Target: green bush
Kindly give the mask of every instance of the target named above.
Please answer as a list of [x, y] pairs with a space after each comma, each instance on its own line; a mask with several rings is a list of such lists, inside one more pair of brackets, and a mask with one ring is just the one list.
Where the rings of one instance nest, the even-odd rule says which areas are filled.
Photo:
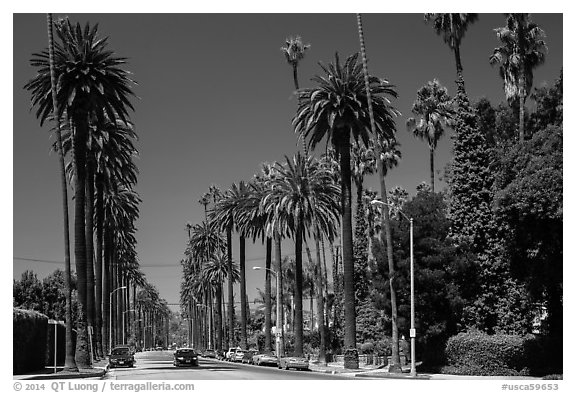
[[442, 369], [443, 373], [466, 375], [478, 375], [509, 376], [528, 375], [530, 362], [525, 343], [532, 337], [523, 337], [516, 335], [509, 335], [501, 334], [489, 335], [475, 330], [474, 332], [462, 333], [452, 337], [447, 342], [445, 351], [448, 365]]
[[38, 370], [43, 369], [45, 365], [47, 344], [48, 317], [38, 312], [29, 310], [25, 310], [14, 308], [13, 311], [13, 374], [16, 375]]
[[378, 356], [391, 356], [392, 341], [390, 337], [383, 337], [382, 339], [375, 342], [374, 345], [374, 353]]

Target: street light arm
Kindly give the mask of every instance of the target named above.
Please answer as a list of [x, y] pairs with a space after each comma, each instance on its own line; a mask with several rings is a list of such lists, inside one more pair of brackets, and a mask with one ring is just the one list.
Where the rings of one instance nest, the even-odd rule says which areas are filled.
[[[383, 202], [379, 200], [375, 199], [370, 202], [371, 205], [377, 204], [384, 205], [389, 207], [393, 207], [393, 205], [388, 203]], [[398, 212], [405, 218], [409, 221], [413, 220], [405, 214], [402, 210], [398, 209]]]

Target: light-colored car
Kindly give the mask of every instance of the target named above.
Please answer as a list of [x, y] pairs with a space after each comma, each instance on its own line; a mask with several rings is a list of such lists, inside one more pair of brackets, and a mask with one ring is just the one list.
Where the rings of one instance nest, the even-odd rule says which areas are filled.
[[261, 353], [253, 356], [252, 360], [255, 365], [261, 366], [266, 365], [270, 365], [277, 366], [278, 364], [278, 360], [276, 355], [275, 355], [273, 351], [272, 353]]
[[278, 368], [284, 368], [286, 371], [290, 368], [301, 370], [309, 370], [309, 361], [303, 357], [289, 356], [287, 357], [281, 357], [278, 364]]
[[233, 362], [241, 362], [244, 356], [245, 352], [245, 351], [241, 349], [237, 349], [235, 352], [234, 356], [232, 359]]
[[227, 352], [225, 356], [225, 360], [228, 361], [234, 361], [235, 359], [235, 354], [237, 350], [241, 350], [240, 346], [235, 348], [230, 348]]

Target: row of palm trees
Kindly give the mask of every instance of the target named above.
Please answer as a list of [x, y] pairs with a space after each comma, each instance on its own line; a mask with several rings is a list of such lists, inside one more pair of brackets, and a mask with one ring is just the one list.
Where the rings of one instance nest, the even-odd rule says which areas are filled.
[[[114, 55], [107, 47], [107, 38], [100, 38], [97, 26], [73, 24], [66, 18], [56, 22], [56, 41], [53, 34], [54, 26], [52, 15], [47, 14], [49, 49], [32, 55], [31, 65], [37, 68], [37, 75], [24, 86], [32, 94], [32, 104], [42, 125], [46, 120], [54, 121], [57, 140], [53, 148], [59, 155], [62, 185], [64, 220], [66, 291], [66, 354], [65, 369], [69, 371], [90, 367], [92, 359], [102, 358], [109, 348], [125, 339], [127, 327], [131, 319], [128, 308], [131, 288], [135, 300], [137, 288], [146, 293], [155, 293], [140, 270], [136, 253], [135, 222], [139, 215], [140, 198], [134, 190], [138, 172], [134, 159], [138, 153], [134, 145], [137, 137], [127, 112], [134, 109], [129, 99], [134, 96], [129, 72], [123, 69], [125, 59]], [[72, 344], [70, 272], [70, 252], [68, 218], [68, 187], [67, 174], [74, 193], [74, 255], [77, 278], [79, 323], [77, 327], [76, 349]], [[94, 332], [91, 342], [87, 336]]]
[[[295, 240], [295, 311], [296, 355], [302, 352], [302, 241], [311, 236], [317, 243], [325, 237], [332, 242], [340, 224], [344, 271], [345, 348], [355, 348], [355, 305], [353, 271], [351, 192], [351, 181], [353, 177], [357, 190], [358, 212], [362, 212], [362, 182], [365, 175], [379, 172], [383, 207], [381, 236], [386, 245], [390, 274], [392, 312], [393, 364], [398, 364], [397, 312], [395, 303], [394, 268], [385, 177], [389, 169], [397, 165], [400, 155], [395, 137], [394, 118], [400, 113], [390, 105], [389, 99], [398, 96], [395, 89], [387, 81], [368, 75], [361, 15], [357, 19], [363, 63], [358, 62], [357, 55], [350, 56], [342, 63], [337, 53], [333, 64], [321, 65], [324, 75], [313, 77], [316, 87], [300, 89], [298, 79], [298, 66], [310, 44], [304, 45], [300, 37], [290, 38], [282, 49], [292, 70], [299, 105], [292, 124], [304, 144], [304, 156], [298, 154], [284, 164], [269, 165], [249, 183], [234, 184], [215, 204], [210, 217], [217, 230], [227, 233], [227, 259], [231, 267], [231, 233], [234, 228], [240, 235], [240, 251], [241, 345], [246, 346], [245, 263], [243, 252], [246, 236], [266, 238], [266, 269], [270, 268], [272, 240], [277, 251], [276, 266], [281, 272], [280, 243], [285, 235]], [[500, 63], [505, 85], [514, 84], [517, 92], [507, 92], [507, 98], [521, 102], [520, 140], [523, 140], [523, 105], [531, 83], [531, 70], [543, 60], [543, 32], [532, 22], [528, 14], [508, 14], [506, 27], [496, 31], [504, 45], [495, 50], [490, 63]], [[428, 143], [430, 150], [430, 184], [434, 192], [434, 151], [455, 111], [446, 89], [435, 79], [419, 90], [412, 111], [420, 119], [408, 118], [407, 125], [409, 130]], [[477, 14], [425, 14], [424, 18], [454, 51], [458, 86], [465, 93], [460, 48], [462, 40], [469, 26], [478, 19]], [[318, 196], [309, 188], [315, 165], [323, 168], [324, 195], [331, 203], [325, 212], [316, 207]], [[270, 342], [270, 277], [267, 270], [265, 296], [266, 310], [266, 347]], [[323, 140], [332, 148], [317, 161], [308, 156], [307, 146], [313, 150]], [[229, 330], [233, 328], [233, 299], [232, 286], [234, 281], [231, 277], [228, 282], [229, 304]], [[340, 194], [338, 204], [331, 193], [329, 184], [339, 189]], [[340, 161], [327, 165], [326, 156]], [[229, 335], [229, 346], [233, 345], [233, 336]], [[214, 257], [206, 252], [205, 261]], [[333, 172], [339, 167], [339, 177]]]
[[[246, 347], [245, 242], [247, 237], [260, 238], [266, 242], [268, 268], [274, 243], [277, 267], [281, 271], [281, 240], [287, 236], [295, 240], [295, 316], [296, 352], [302, 353], [302, 245], [311, 237], [318, 244], [325, 238], [332, 241], [340, 228], [344, 273], [345, 348], [355, 349], [355, 315], [351, 180], [354, 145], [372, 156], [380, 182], [380, 192], [383, 203], [382, 240], [386, 242], [390, 274], [393, 332], [393, 363], [397, 356], [397, 333], [392, 248], [385, 177], [398, 158], [394, 118], [400, 113], [389, 103], [398, 93], [387, 81], [368, 74], [361, 16], [357, 20], [362, 58], [352, 54], [343, 63], [337, 53], [333, 64], [320, 64], [323, 74], [311, 79], [317, 86], [300, 89], [297, 76], [298, 64], [309, 45], [304, 45], [299, 38], [289, 40], [283, 50], [292, 69], [299, 104], [292, 122], [305, 153], [268, 166], [250, 183], [239, 182], [223, 194], [211, 190], [210, 198], [202, 199], [205, 211], [211, 202], [213, 207], [198, 231], [204, 233], [203, 243], [191, 238], [185, 265], [182, 301], [189, 307], [191, 319], [210, 308], [212, 298], [221, 303], [215, 316], [217, 341], [222, 340], [223, 280], [228, 279], [228, 326], [233, 327], [233, 283], [236, 277], [231, 248], [232, 231], [236, 231], [240, 238], [239, 270], [241, 314], [241, 344]], [[69, 283], [70, 265], [66, 173], [73, 182], [74, 198], [74, 254], [77, 274], [80, 321], [76, 361], [81, 368], [90, 364], [87, 334], [95, 326], [96, 355], [102, 355], [106, 337], [108, 306], [107, 296], [136, 283], [145, 289], [143, 276], [138, 269], [134, 233], [140, 199], [135, 192], [137, 169], [132, 159], [137, 153], [132, 142], [136, 136], [129, 118], [134, 82], [123, 68], [125, 60], [107, 49], [107, 38], [101, 39], [96, 26], [73, 24], [66, 19], [56, 22], [58, 40], [54, 40], [52, 19], [48, 15], [49, 49], [33, 55], [31, 63], [39, 72], [25, 87], [32, 93], [32, 102], [41, 124], [50, 118], [56, 126], [57, 141], [54, 147], [60, 158], [64, 216], [66, 275]], [[532, 69], [545, 60], [543, 33], [527, 14], [508, 14], [506, 27], [496, 30], [503, 45], [495, 50], [490, 62], [499, 64], [508, 99], [520, 103], [520, 140], [523, 140], [524, 102], [531, 87]], [[425, 18], [446, 41], [455, 54], [459, 90], [465, 93], [460, 51], [460, 44], [468, 26], [477, 19], [476, 14], [426, 14]], [[412, 112], [425, 118], [424, 123], [408, 122], [417, 135], [430, 135], [432, 186], [437, 117], [415, 104]], [[307, 148], [315, 149], [324, 140], [327, 151], [317, 160], [308, 155]], [[443, 89], [431, 85], [427, 92], [443, 105]], [[73, 350], [70, 344], [67, 348], [67, 368], [73, 369]], [[71, 326], [67, 327], [67, 342], [71, 343]], [[339, 190], [339, 197], [334, 199], [334, 190]], [[69, 301], [66, 315], [71, 315]], [[202, 288], [193, 288], [194, 281]], [[67, 167], [64, 159], [71, 157]]]

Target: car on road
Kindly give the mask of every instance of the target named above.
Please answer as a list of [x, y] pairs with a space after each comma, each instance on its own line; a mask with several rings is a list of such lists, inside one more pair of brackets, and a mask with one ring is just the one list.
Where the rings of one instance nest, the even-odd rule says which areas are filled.
[[249, 351], [245, 351], [241, 361], [244, 365], [244, 363], [249, 364], [254, 364], [253, 361], [253, 357], [258, 354], [258, 351], [254, 350], [247, 350]]
[[269, 365], [276, 366], [278, 365], [278, 361], [277, 357], [274, 352], [270, 352], [272, 353], [260, 353], [253, 356], [252, 360], [253, 364], [260, 366]]
[[174, 360], [173, 364], [177, 367], [182, 366], [199, 366], [198, 359], [198, 355], [193, 348], [179, 348], [174, 353]]
[[245, 351], [241, 349], [236, 349], [236, 350], [232, 358], [230, 359], [234, 362], [241, 362], [244, 356]]
[[286, 370], [290, 368], [301, 370], [309, 370], [309, 362], [306, 358], [302, 357], [294, 356], [288, 356], [286, 357], [281, 357], [278, 364], [278, 368], [282, 368]]
[[134, 367], [135, 360], [134, 358], [134, 354], [131, 349], [127, 346], [120, 346], [113, 348], [109, 356], [109, 368], [120, 367]]
[[206, 349], [202, 354], [203, 357], [208, 358], [216, 358], [216, 351], [213, 349]]
[[237, 348], [232, 348], [228, 349], [228, 350], [225, 355], [225, 360], [228, 361], [233, 361], [234, 356], [235, 358], [235, 353], [237, 349], [241, 349], [239, 347]]

